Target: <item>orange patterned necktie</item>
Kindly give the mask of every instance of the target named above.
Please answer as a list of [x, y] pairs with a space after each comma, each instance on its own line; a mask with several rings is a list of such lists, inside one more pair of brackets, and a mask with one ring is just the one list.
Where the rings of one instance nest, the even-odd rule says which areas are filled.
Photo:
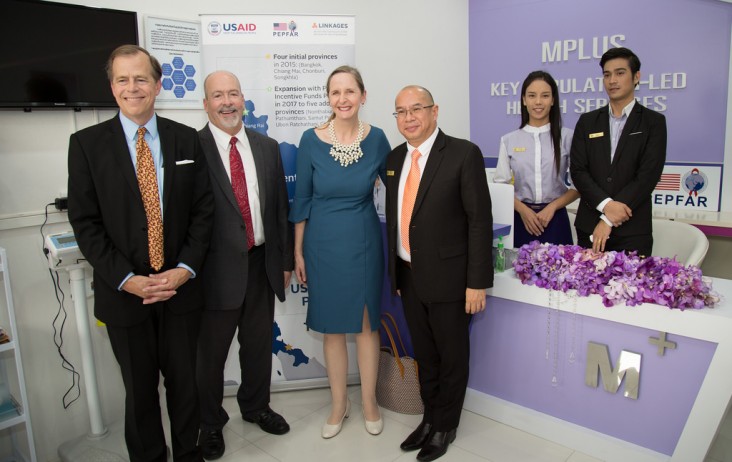
[[400, 232], [402, 245], [409, 254], [411, 252], [409, 241], [409, 228], [418, 188], [420, 180], [420, 168], [417, 161], [421, 157], [421, 153], [415, 149], [412, 154], [412, 160], [410, 169], [406, 180], [402, 204], [401, 215], [401, 227]]
[[163, 243], [163, 227], [156, 172], [151, 151], [144, 137], [146, 131], [146, 127], [139, 127], [136, 146], [137, 162], [137, 176], [147, 220], [148, 242], [150, 265], [154, 270], [158, 271], [162, 268], [164, 260]]

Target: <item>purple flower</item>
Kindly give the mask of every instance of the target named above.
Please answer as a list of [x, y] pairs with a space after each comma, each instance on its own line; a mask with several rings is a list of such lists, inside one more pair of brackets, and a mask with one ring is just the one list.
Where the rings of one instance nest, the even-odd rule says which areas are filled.
[[684, 266], [674, 259], [659, 257], [640, 258], [636, 252], [614, 252], [597, 253], [575, 245], [562, 245], [544, 244], [534, 241], [521, 247], [514, 263], [515, 271], [522, 283], [548, 289], [564, 291], [574, 290], [581, 296], [600, 294], [604, 305], [610, 307], [623, 302], [628, 306], [635, 306], [644, 303], [653, 303], [678, 309], [712, 307], [719, 302], [719, 295], [713, 292], [709, 283], [703, 280], [701, 270], [694, 266]]

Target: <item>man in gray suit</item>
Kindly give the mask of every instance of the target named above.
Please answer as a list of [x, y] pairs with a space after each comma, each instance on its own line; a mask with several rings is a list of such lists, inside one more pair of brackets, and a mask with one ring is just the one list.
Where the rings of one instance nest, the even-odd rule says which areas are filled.
[[215, 202], [213, 233], [203, 272], [205, 303], [199, 340], [197, 374], [201, 411], [201, 431], [199, 442], [204, 458], [211, 460], [221, 457], [225, 450], [222, 430], [229, 418], [222, 406], [224, 366], [234, 334], [238, 327], [239, 355], [242, 382], [236, 395], [243, 419], [257, 424], [266, 432], [280, 435], [289, 431], [289, 426], [283, 417], [269, 408], [272, 359], [272, 334], [274, 315], [274, 295], [284, 302], [286, 288], [294, 265], [292, 232], [288, 220], [288, 198], [278, 143], [272, 139], [243, 127], [242, 118], [245, 100], [237, 77], [228, 71], [217, 71], [210, 74], [204, 82], [204, 107], [210, 121], [198, 134], [208, 163]]

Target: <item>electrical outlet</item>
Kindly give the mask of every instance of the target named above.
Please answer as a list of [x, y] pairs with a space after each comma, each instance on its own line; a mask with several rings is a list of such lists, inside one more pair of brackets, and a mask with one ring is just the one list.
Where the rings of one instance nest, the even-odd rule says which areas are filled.
[[63, 197], [56, 198], [54, 201], [55, 208], [60, 211], [63, 211], [68, 209], [68, 201], [67, 197], [63, 196]]
[[94, 297], [94, 283], [93, 279], [87, 276], [85, 289], [86, 294], [85, 294], [87, 298], [91, 298]]
[[60, 211], [64, 211], [68, 209], [68, 203], [67, 196], [68, 192], [66, 188], [60, 188], [58, 194], [54, 200], [54, 204], [56, 209]]

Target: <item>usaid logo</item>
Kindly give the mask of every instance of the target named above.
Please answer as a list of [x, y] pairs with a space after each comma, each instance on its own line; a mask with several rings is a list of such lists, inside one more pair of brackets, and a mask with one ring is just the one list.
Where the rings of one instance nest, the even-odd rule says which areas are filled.
[[248, 24], [240, 23], [227, 23], [223, 25], [223, 31], [230, 33], [252, 33], [256, 32], [257, 26], [253, 23], [246, 23]]
[[211, 35], [216, 36], [220, 34], [222, 30], [221, 24], [219, 22], [213, 21], [208, 24], [208, 33]]

